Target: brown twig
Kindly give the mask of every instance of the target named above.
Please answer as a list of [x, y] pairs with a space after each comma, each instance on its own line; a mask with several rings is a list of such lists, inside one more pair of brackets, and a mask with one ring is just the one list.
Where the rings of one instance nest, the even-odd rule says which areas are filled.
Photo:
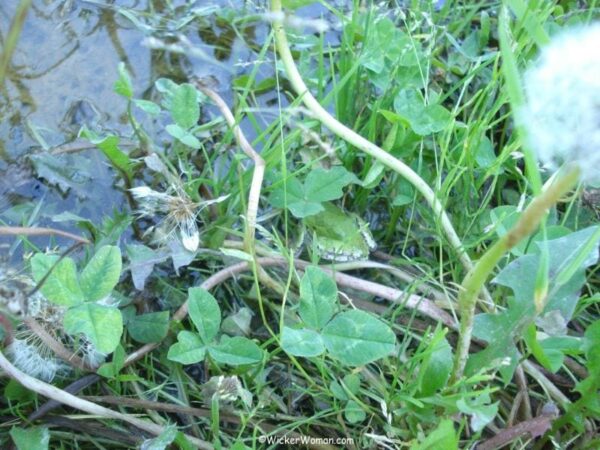
[[86, 372], [93, 371], [96, 369], [86, 364], [84, 360], [66, 348], [49, 333], [32, 317], [25, 317], [22, 322], [45, 343], [44, 344], [50, 348], [58, 357], [72, 366]]
[[546, 414], [543, 414], [535, 418], [521, 422], [514, 426], [502, 430], [495, 436], [477, 445], [476, 450], [494, 450], [500, 448], [513, 441], [527, 434], [534, 438], [542, 435], [551, 427], [552, 423], [556, 416], [550, 413]]
[[91, 244], [91, 242], [87, 239], [68, 232], [51, 228], [41, 227], [22, 227], [0, 226], [0, 235], [4, 235], [17, 236], [21, 235], [34, 236], [38, 236], [51, 235], [64, 237], [75, 241], [81, 244]]

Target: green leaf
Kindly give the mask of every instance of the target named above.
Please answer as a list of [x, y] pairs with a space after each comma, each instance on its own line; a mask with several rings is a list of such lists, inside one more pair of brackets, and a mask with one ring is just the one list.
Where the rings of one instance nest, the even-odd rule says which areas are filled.
[[122, 172], [127, 176], [130, 181], [133, 177], [132, 162], [128, 155], [121, 150], [118, 145], [119, 141], [119, 137], [114, 135], [107, 135], [106, 137], [102, 138], [90, 130], [84, 125], [78, 135], [88, 140], [99, 148], [109, 160], [114, 167]]
[[49, 255], [38, 253], [32, 258], [31, 262], [33, 278], [36, 282], [40, 282], [52, 267], [57, 263], [51, 273], [41, 287], [42, 294], [51, 302], [61, 306], [72, 306], [84, 302], [84, 295], [80, 287], [77, 276], [75, 263], [72, 259], [67, 257], [58, 262], [59, 257], [55, 255]]
[[180, 331], [177, 337], [178, 342], [172, 345], [169, 349], [167, 356], [168, 359], [185, 365], [197, 363], [204, 360], [206, 352], [206, 348], [197, 334], [189, 331]]
[[194, 135], [182, 128], [176, 124], [168, 124], [165, 128], [168, 133], [172, 136], [177, 139], [184, 144], [194, 149], [200, 149], [202, 145], [198, 139]]
[[326, 347], [332, 355], [346, 365], [357, 366], [364, 365], [388, 355], [394, 351], [396, 342], [395, 334], [386, 324], [366, 312], [357, 310], [351, 310], [338, 315], [326, 325], [321, 334]]
[[9, 433], [18, 450], [46, 450], [49, 448], [50, 434], [48, 428], [44, 427], [36, 427], [20, 428], [13, 426]]
[[138, 342], [143, 343], [150, 343], [159, 342], [166, 337], [169, 325], [169, 311], [159, 311], [161, 312], [156, 312], [139, 315], [134, 316], [127, 324], [128, 331], [132, 338]]
[[498, 402], [489, 405], [490, 399], [488, 393], [477, 395], [472, 401], [467, 401], [466, 398], [460, 398], [457, 402], [457, 406], [460, 411], [470, 416], [471, 417], [470, 424], [473, 431], [478, 432], [482, 430], [489, 423], [494, 419], [498, 412]]
[[140, 99], [134, 99], [133, 102], [134, 104], [145, 112], [153, 116], [157, 116], [160, 112], [161, 111], [160, 106], [155, 103], [154, 102]]
[[224, 336], [219, 344], [208, 347], [208, 351], [211, 357], [218, 363], [227, 364], [234, 366], [256, 364], [261, 362], [264, 356], [262, 349], [254, 342], [244, 337], [237, 336], [231, 338]]
[[109, 362], [103, 364], [98, 368], [96, 372], [100, 375], [106, 378], [112, 379], [116, 378], [123, 367], [125, 359], [125, 352], [123, 346], [119, 344], [113, 353], [112, 360]]
[[166, 426], [162, 432], [156, 437], [152, 439], [145, 440], [142, 444], [141, 449], [146, 450], [164, 450], [172, 444], [175, 439], [178, 432], [177, 427], [171, 424]]
[[322, 202], [328, 201], [340, 198], [343, 194], [342, 189], [350, 183], [354, 183], [361, 184], [356, 176], [341, 166], [336, 166], [328, 170], [318, 168], [310, 172], [307, 177], [304, 184], [294, 177], [287, 179], [285, 185], [285, 192], [283, 187], [274, 191], [269, 199], [272, 205], [279, 208], [287, 207], [295, 217], [300, 218], [307, 217], [323, 211]]
[[[480, 314], [475, 317], [473, 335], [489, 343], [486, 349], [470, 357], [467, 366], [467, 374], [472, 374], [476, 370], [487, 367], [501, 367], [504, 381], [509, 382], [519, 357], [514, 341], [520, 338], [536, 316], [534, 301], [535, 278], [540, 262], [540, 253], [523, 255], [513, 261], [500, 272], [494, 281], [511, 289], [515, 296], [508, 299], [508, 308], [499, 314]], [[579, 296], [579, 292], [585, 282], [585, 268], [597, 260], [598, 250], [590, 245], [590, 239], [596, 235], [598, 227], [594, 226], [537, 245], [548, 245], [549, 284], [546, 305], [541, 314], [558, 313], [566, 323], [571, 320]], [[558, 275], [565, 266], [572, 274], [571, 278], [560, 285], [557, 284]], [[550, 367], [558, 362], [554, 356], [553, 362], [546, 360], [542, 362]], [[537, 355], [541, 355], [541, 348], [531, 348]], [[579, 267], [573, 271], [572, 261], [577, 261]], [[529, 273], [532, 276], [522, 276]], [[498, 364], [501, 362], [510, 364]]]
[[86, 301], [98, 301], [108, 296], [112, 291], [118, 282], [121, 274], [122, 264], [121, 253], [119, 247], [106, 245], [100, 248], [95, 254], [83, 270], [80, 277], [80, 284]]
[[323, 353], [325, 349], [321, 336], [316, 331], [308, 329], [294, 329], [284, 326], [282, 331], [281, 346], [286, 352], [292, 355], [302, 357], [314, 357]]
[[452, 115], [447, 109], [440, 105], [434, 104], [425, 105], [424, 101], [416, 89], [403, 89], [397, 95], [394, 100], [394, 109], [401, 117], [407, 121], [415, 133], [424, 136], [446, 129], [450, 124], [452, 120]]
[[348, 391], [354, 395], [358, 394], [360, 387], [360, 376], [354, 372], [343, 377], [343, 384]]
[[99, 352], [107, 354], [113, 352], [119, 343], [123, 329], [123, 325], [122, 316], [120, 310], [116, 308], [92, 303], [86, 303], [70, 308], [65, 314], [63, 324], [66, 332], [72, 335], [80, 333], [84, 334]]
[[324, 209], [320, 201], [310, 201], [305, 198], [304, 187], [300, 181], [294, 177], [290, 177], [285, 184], [285, 190], [282, 188], [275, 190], [270, 197], [269, 200], [272, 205], [278, 208], [283, 208], [287, 207], [296, 218], [301, 218], [316, 214]]
[[459, 438], [455, 431], [453, 422], [449, 419], [444, 419], [439, 424], [435, 430], [427, 433], [426, 437], [423, 441], [411, 445], [410, 450], [436, 450], [440, 449], [449, 450], [457, 450], [458, 446]]
[[218, 332], [221, 322], [221, 312], [218, 304], [215, 298], [205, 289], [198, 287], [193, 287], [188, 289], [188, 310], [190, 318], [196, 327], [203, 342], [207, 344], [214, 339]]
[[229, 335], [246, 335], [250, 333], [251, 329], [251, 321], [254, 314], [250, 308], [246, 307], [242, 307], [236, 312], [226, 317], [222, 322], [221, 327], [221, 331]]
[[342, 189], [350, 183], [360, 183], [356, 176], [341, 166], [335, 166], [330, 169], [317, 168], [311, 171], [307, 176], [304, 184], [305, 198], [310, 201], [319, 202], [331, 201], [342, 197], [343, 193]]
[[596, 380], [600, 381], [600, 320], [595, 320], [587, 329], [584, 334], [584, 338], [583, 349], [586, 355], [587, 361], [586, 365], [590, 372], [590, 376], [596, 377]]
[[383, 92], [390, 88], [390, 83], [394, 82], [401, 86], [414, 86], [419, 87], [423, 85], [418, 66], [424, 63], [424, 58], [420, 43], [401, 30], [393, 21], [386, 17], [373, 21], [369, 25], [362, 51], [360, 55], [359, 63], [370, 71], [368, 80]]
[[337, 300], [337, 287], [334, 281], [324, 271], [317, 267], [309, 265], [306, 269], [300, 284], [300, 298], [299, 313], [304, 323], [315, 330], [319, 330], [327, 324], [334, 314]]
[[446, 332], [438, 328], [432, 337], [427, 347], [426, 351], [427, 355], [421, 365], [420, 374], [420, 391], [423, 396], [429, 396], [445, 386], [450, 374], [453, 364], [453, 360], [452, 349], [445, 337]]
[[184, 83], [177, 87], [173, 92], [170, 108], [171, 115], [175, 123], [185, 130], [187, 130], [195, 126], [198, 122], [200, 113], [197, 92], [194, 86], [188, 83]]
[[131, 79], [129, 74], [124, 63], [122, 61], [118, 66], [118, 72], [119, 76], [118, 80], [114, 82], [113, 88], [114, 92], [127, 98], [130, 99], [133, 97], [133, 89]]
[[360, 423], [366, 419], [366, 413], [362, 408], [357, 402], [353, 400], [349, 400], [344, 409], [344, 415], [347, 421], [352, 424]]
[[497, 159], [491, 140], [487, 136], [483, 136], [478, 144], [475, 148], [475, 160], [479, 168], [488, 169], [494, 165]]
[[26, 402], [35, 401], [37, 394], [29, 390], [17, 381], [11, 378], [5, 385], [3, 392], [3, 396], [8, 400], [16, 402]]
[[241, 250], [236, 249], [220, 248], [219, 250], [225, 255], [234, 258], [239, 259], [243, 261], [251, 262], [254, 260], [253, 259], [252, 255], [248, 253]]
[[353, 395], [357, 395], [359, 391], [360, 387], [360, 378], [358, 374], [349, 374], [344, 376], [342, 384], [336, 380], [332, 381], [330, 385], [330, 389], [335, 398], [340, 399], [338, 400], [346, 401], [350, 399], [348, 392]]

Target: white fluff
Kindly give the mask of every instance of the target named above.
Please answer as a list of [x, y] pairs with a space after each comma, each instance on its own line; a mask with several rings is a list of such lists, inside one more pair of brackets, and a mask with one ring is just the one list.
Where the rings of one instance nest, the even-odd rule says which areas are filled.
[[570, 162], [579, 165], [582, 180], [588, 182], [600, 182], [600, 23], [565, 30], [559, 34], [542, 50], [536, 63], [525, 73], [524, 80], [527, 103], [519, 115], [519, 119], [527, 131], [529, 144], [536, 153], [540, 162], [549, 169], [555, 170], [563, 164]]

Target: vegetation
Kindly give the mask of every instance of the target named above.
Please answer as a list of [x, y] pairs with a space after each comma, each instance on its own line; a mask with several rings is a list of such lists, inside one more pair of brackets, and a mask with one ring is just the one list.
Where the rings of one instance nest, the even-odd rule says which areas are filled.
[[[36, 177], [63, 193], [80, 188], [76, 170], [69, 170], [68, 158], [85, 166], [86, 154], [100, 154], [111, 168], [114, 188], [123, 196], [124, 208], [96, 223], [75, 210], [48, 213], [53, 222], [35, 221], [16, 206], [0, 212], [0, 235], [9, 240], [23, 270], [0, 265], [0, 447], [20, 449], [123, 448], [341, 448], [478, 449], [515, 448], [596, 448], [600, 447], [600, 303], [598, 271], [600, 159], [600, 33], [595, 2], [506, 0], [502, 2], [416, 1], [384, 4], [272, 0], [270, 12], [151, 2], [146, 10], [90, 2], [100, 11], [111, 10], [146, 37], [146, 44], [177, 69], [152, 79], [152, 88], [141, 93], [128, 63], [114, 68], [113, 90], [121, 96], [127, 131], [114, 132], [90, 122], [78, 132], [82, 147], [63, 153], [47, 145], [27, 157]], [[208, 56], [185, 36], [215, 21], [252, 50], [253, 65], [224, 86], [194, 75], [180, 58]], [[11, 57], [30, 2], [22, 1], [0, 58], [0, 82], [10, 78]], [[275, 110], [260, 103], [263, 92], [273, 92]]]

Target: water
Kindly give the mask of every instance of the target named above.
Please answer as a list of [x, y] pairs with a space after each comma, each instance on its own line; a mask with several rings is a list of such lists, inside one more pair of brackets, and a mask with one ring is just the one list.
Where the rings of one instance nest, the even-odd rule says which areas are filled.
[[[231, 86], [233, 79], [253, 69], [260, 49], [269, 32], [268, 24], [261, 20], [242, 20], [266, 11], [265, 5], [248, 2], [204, 2], [128, 0], [107, 1], [63, 0], [35, 0], [29, 11], [0, 98], [0, 222], [6, 225], [46, 226], [81, 233], [73, 221], [55, 221], [58, 214], [69, 212], [97, 224], [105, 217], [126, 207], [122, 184], [101, 153], [76, 138], [80, 128], [85, 125], [100, 134], [112, 133], [127, 137], [131, 132], [125, 116], [126, 102], [112, 88], [119, 62], [124, 62], [132, 76], [136, 98], [153, 98], [153, 81], [164, 76], [181, 83], [191, 74], [216, 80], [218, 90], [230, 104], [233, 97]], [[195, 50], [182, 55], [149, 48], [148, 39], [153, 38], [172, 43], [182, 39]], [[16, 0], [0, 2], [0, 35], [5, 37], [18, 4]], [[13, 238], [0, 237], [0, 259], [20, 260], [22, 251]], [[272, 107], [277, 93], [268, 91], [258, 96], [258, 107]], [[259, 68], [258, 79], [273, 76], [272, 61], [270, 56]], [[30, 240], [42, 248], [51, 242], [46, 236]], [[47, 156], [51, 158], [51, 169], [45, 164]], [[252, 128], [244, 124], [246, 131], [252, 136]], [[59, 239], [53, 242], [64, 245], [67, 241]]]

